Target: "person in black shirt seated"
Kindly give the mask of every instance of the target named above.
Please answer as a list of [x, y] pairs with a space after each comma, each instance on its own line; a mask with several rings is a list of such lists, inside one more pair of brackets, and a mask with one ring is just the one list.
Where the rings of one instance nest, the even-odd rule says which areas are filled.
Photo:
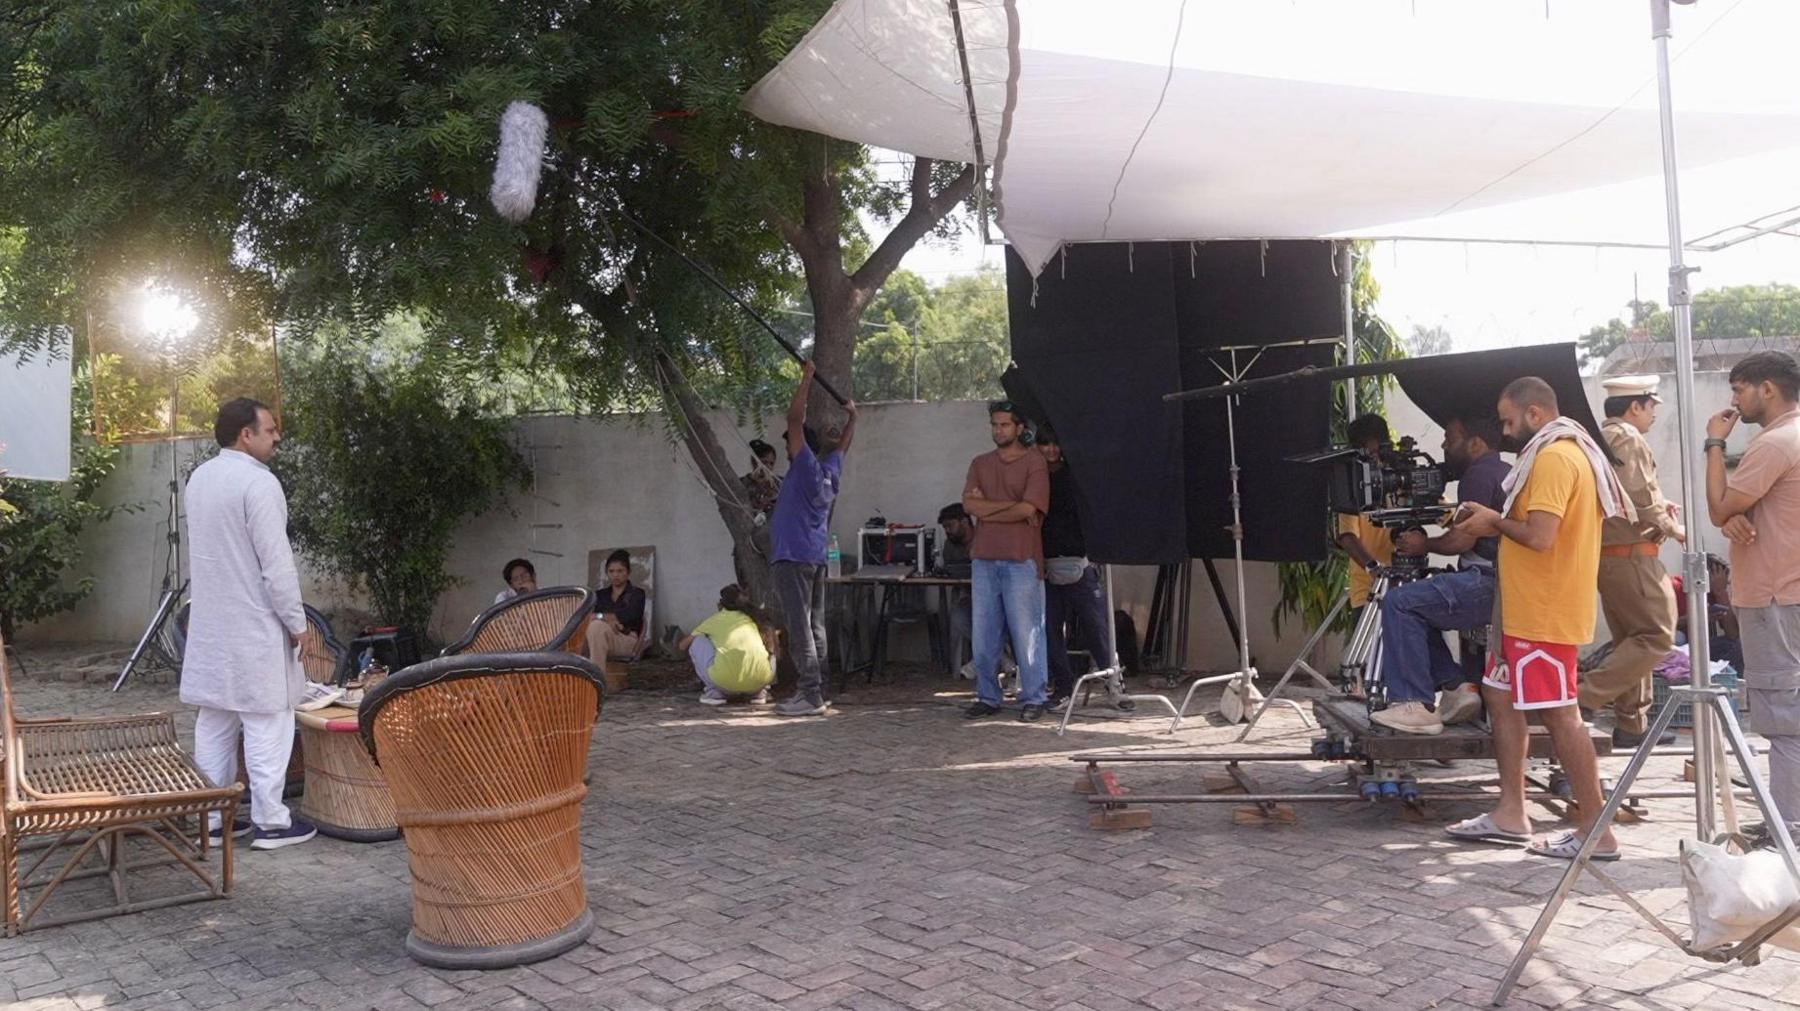
[[973, 525], [963, 505], [959, 502], [944, 506], [939, 512], [937, 520], [944, 533], [944, 541], [940, 552], [938, 568], [943, 572], [967, 577], [972, 563], [969, 551], [973, 536]]
[[607, 658], [626, 660], [635, 659], [639, 653], [645, 612], [646, 598], [644, 591], [630, 582], [631, 559], [627, 551], [620, 549], [611, 553], [606, 560], [605, 569], [606, 583], [597, 589], [594, 621], [589, 625], [587, 635], [588, 656], [597, 665], [604, 667]]
[[[1077, 679], [1067, 650], [1070, 642], [1088, 652], [1097, 668], [1112, 665], [1111, 629], [1099, 570], [1086, 559], [1075, 484], [1055, 431], [1047, 424], [1038, 427], [1035, 443], [1046, 462], [1050, 484], [1050, 500], [1041, 531], [1044, 562], [1048, 666], [1051, 678], [1049, 705], [1053, 710], [1067, 704]], [[1124, 710], [1134, 707], [1131, 700], [1117, 697], [1114, 703]]]

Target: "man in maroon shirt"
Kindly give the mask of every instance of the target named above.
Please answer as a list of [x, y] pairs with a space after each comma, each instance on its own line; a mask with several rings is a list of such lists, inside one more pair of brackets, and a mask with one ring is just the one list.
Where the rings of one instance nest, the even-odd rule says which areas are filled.
[[1049, 476], [1044, 458], [1019, 441], [1025, 430], [1024, 419], [1009, 401], [990, 404], [990, 432], [996, 450], [976, 457], [970, 465], [961, 502], [977, 523], [971, 548], [973, 648], [977, 675], [977, 700], [964, 714], [971, 720], [999, 713], [1002, 699], [998, 678], [1003, 629], [1010, 637], [1019, 669], [1019, 698], [1024, 722], [1041, 719], [1045, 710], [1047, 678], [1044, 624], [1045, 612], [1040, 525], [1049, 505]]

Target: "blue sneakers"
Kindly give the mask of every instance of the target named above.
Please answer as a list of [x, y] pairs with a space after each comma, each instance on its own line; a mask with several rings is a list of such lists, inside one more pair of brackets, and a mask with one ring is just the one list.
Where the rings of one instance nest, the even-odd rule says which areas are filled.
[[[235, 838], [241, 838], [250, 834], [256, 829], [253, 823], [246, 817], [239, 817], [234, 819], [231, 828], [231, 835]], [[208, 842], [214, 846], [222, 846], [225, 838], [222, 828], [222, 819], [221, 825], [209, 828], [208, 833]]]
[[250, 845], [253, 850], [273, 850], [305, 842], [317, 836], [316, 826], [309, 822], [295, 818], [287, 828], [270, 830], [258, 828], [254, 839]]

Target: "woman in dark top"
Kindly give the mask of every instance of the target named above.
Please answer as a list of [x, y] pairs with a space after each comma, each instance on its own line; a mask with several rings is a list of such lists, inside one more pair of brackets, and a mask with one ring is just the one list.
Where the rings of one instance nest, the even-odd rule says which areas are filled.
[[589, 658], [603, 667], [607, 658], [634, 659], [638, 654], [643, 629], [646, 600], [644, 591], [630, 582], [630, 554], [622, 549], [609, 554], [605, 566], [606, 583], [597, 590], [594, 620], [589, 626], [587, 640]]

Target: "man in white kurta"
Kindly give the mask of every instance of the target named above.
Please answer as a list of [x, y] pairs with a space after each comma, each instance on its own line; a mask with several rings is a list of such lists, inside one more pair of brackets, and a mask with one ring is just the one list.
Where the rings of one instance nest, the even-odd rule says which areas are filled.
[[217, 784], [236, 781], [238, 744], [241, 736], [251, 797], [250, 818], [256, 833], [252, 848], [271, 849], [311, 839], [314, 827], [293, 818], [282, 797], [295, 731], [294, 705], [301, 700], [304, 677], [297, 646], [306, 626], [295, 561], [287, 536], [287, 504], [280, 483], [267, 466], [280, 439], [279, 428], [267, 406], [242, 398], [222, 406], [214, 430], [222, 452], [196, 469], [187, 483], [186, 501], [191, 565], [191, 611], [179, 693], [182, 701], [198, 707], [194, 755], [201, 770]]

